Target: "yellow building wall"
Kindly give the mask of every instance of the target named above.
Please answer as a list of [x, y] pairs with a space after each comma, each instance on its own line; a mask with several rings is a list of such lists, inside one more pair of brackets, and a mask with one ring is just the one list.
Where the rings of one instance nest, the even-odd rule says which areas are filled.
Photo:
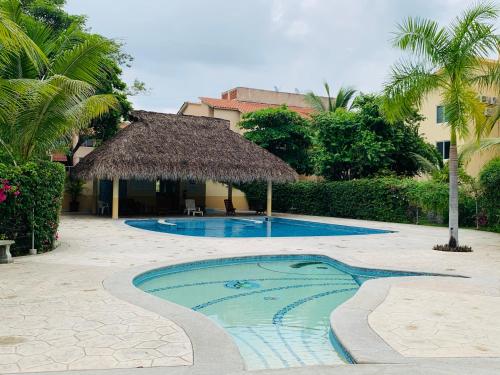
[[[420, 132], [429, 143], [436, 145], [437, 142], [446, 141], [450, 141], [450, 130], [446, 123], [437, 124], [437, 116], [436, 114], [437, 106], [441, 105], [442, 99], [440, 92], [436, 91], [428, 95], [422, 104], [419, 112], [426, 118], [421, 123], [420, 128]], [[488, 161], [495, 157], [500, 156], [500, 151], [496, 150], [489, 151], [474, 155], [468, 162], [466, 166], [467, 173], [473, 176], [477, 176]], [[472, 141], [474, 136], [473, 126], [471, 122], [470, 131], [470, 135], [465, 139], [458, 139], [459, 151], [460, 147]], [[500, 137], [500, 124], [497, 124], [494, 128], [489, 137]], [[493, 90], [489, 92], [482, 92], [479, 94], [493, 97], [497, 95]]]
[[209, 107], [205, 104], [201, 103], [186, 103], [185, 107], [183, 108], [182, 113], [184, 115], [197, 116], [201, 116], [212, 117], [210, 112], [211, 112]]
[[[228, 189], [227, 185], [212, 181], [206, 181], [206, 208], [212, 209], [216, 209], [225, 210], [224, 200], [228, 198]], [[248, 203], [244, 193], [237, 189], [233, 187], [232, 198], [234, 207], [238, 210], [242, 210], [244, 211], [249, 209]]]
[[214, 109], [212, 118], [213, 117], [228, 120], [230, 123], [230, 129], [235, 132], [241, 134], [243, 133], [242, 129], [238, 126], [239, 121], [240, 123], [241, 118], [241, 114], [239, 111], [229, 110], [218, 109]]

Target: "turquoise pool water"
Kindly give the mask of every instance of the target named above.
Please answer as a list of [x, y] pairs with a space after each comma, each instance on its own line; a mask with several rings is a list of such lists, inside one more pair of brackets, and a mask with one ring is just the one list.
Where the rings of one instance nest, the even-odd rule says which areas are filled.
[[155, 270], [139, 276], [134, 280], [134, 285], [146, 292], [197, 311], [207, 316], [224, 328], [233, 338], [239, 349], [248, 369], [284, 368], [311, 365], [330, 365], [351, 362], [350, 358], [330, 332], [329, 314], [338, 306], [353, 296], [363, 282], [370, 279], [384, 277], [422, 275], [414, 273], [371, 270], [352, 267], [324, 256], [302, 256], [272, 256], [241, 258], [197, 262]]
[[158, 220], [127, 220], [126, 224], [138, 228], [152, 231], [183, 235], [209, 237], [293, 237], [359, 235], [390, 233], [389, 231], [367, 228], [320, 223], [301, 220], [293, 220], [281, 218], [265, 218], [261, 217], [251, 218], [242, 218], [181, 218]]

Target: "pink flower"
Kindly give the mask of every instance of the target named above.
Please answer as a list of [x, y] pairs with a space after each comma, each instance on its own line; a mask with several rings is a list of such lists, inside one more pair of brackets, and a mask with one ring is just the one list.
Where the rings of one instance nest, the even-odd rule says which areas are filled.
[[14, 196], [16, 196], [16, 197], [20, 195], [22, 193], [18, 190], [14, 192]]
[[6, 202], [7, 196], [2, 189], [1, 191], [0, 189], [0, 203], [4, 202], [5, 200]]

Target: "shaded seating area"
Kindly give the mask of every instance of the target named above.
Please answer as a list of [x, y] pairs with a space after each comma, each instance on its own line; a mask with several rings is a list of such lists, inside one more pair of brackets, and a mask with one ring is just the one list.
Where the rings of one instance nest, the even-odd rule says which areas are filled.
[[[230, 130], [229, 121], [215, 118], [169, 114], [141, 111], [134, 111], [131, 115], [132, 123], [85, 157], [74, 169], [75, 176], [87, 180], [112, 180], [112, 202], [111, 206], [112, 218], [119, 218], [119, 202], [128, 202], [127, 191], [121, 191], [123, 181], [179, 182], [203, 183], [209, 180], [222, 182], [228, 185], [260, 181], [267, 183], [267, 191], [266, 214], [272, 216], [272, 183], [281, 183], [295, 181], [298, 176], [290, 166], [274, 155]], [[172, 199], [172, 204], [187, 207], [189, 197], [183, 197], [178, 188], [173, 194], [160, 189], [162, 195], [157, 194], [156, 202], [160, 197], [164, 206]], [[231, 198], [231, 189], [228, 189], [228, 204], [225, 212], [235, 213]], [[199, 206], [196, 211], [192, 211], [192, 202], [188, 213], [200, 212]], [[126, 211], [134, 207], [127, 204]]]

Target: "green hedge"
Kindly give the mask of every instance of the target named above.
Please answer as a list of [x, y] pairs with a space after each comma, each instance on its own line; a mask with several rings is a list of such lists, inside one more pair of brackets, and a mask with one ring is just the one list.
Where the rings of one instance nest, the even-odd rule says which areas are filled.
[[[39, 252], [45, 252], [53, 249], [56, 237], [62, 201], [65, 177], [65, 170], [63, 165], [51, 162], [41, 162], [39, 163], [29, 163], [16, 167], [0, 163], [0, 179], [7, 179], [12, 185], [17, 186], [20, 192], [19, 196], [10, 198], [0, 204], [0, 236], [15, 240], [16, 244], [12, 248], [13, 255], [23, 255], [31, 248], [31, 230], [33, 223], [35, 230], [35, 246]], [[34, 209], [34, 221], [33, 218], [33, 207]]]
[[[448, 191], [448, 185], [427, 181], [418, 181], [411, 179], [379, 178], [377, 179], [364, 179], [349, 181], [323, 182], [303, 182], [273, 185], [273, 209], [277, 211], [303, 214], [406, 223], [416, 223], [418, 210], [419, 223], [447, 223]], [[261, 205], [266, 199], [266, 187], [262, 184], [244, 184], [238, 187], [245, 192], [251, 208]], [[462, 193], [460, 201], [460, 220], [462, 226], [474, 226], [475, 203], [471, 198]]]
[[500, 233], [500, 157], [492, 160], [482, 169], [480, 176], [480, 183], [483, 190], [484, 206], [488, 216], [488, 221], [487, 225], [493, 230]]

